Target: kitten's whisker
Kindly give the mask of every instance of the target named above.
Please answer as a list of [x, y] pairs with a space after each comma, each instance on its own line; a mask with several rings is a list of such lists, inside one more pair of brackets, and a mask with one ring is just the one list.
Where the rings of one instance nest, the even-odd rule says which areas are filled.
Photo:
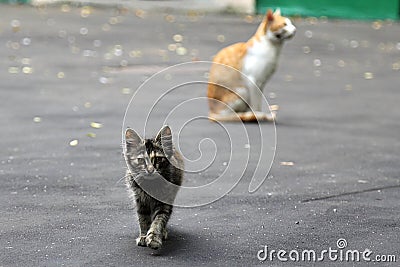
[[127, 176], [131, 176], [134, 181], [137, 182], [139, 180], [140, 176], [142, 176], [146, 174], [144, 171], [141, 171], [139, 172], [135, 175], [130, 174], [130, 175]]
[[124, 176], [119, 179], [115, 184], [117, 184], [121, 182], [123, 180], [130, 176], [129, 174], [128, 174]]

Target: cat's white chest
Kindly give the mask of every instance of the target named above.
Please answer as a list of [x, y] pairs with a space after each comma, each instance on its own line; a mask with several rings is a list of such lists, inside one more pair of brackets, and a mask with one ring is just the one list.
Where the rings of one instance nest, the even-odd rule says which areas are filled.
[[276, 70], [280, 49], [280, 45], [275, 45], [270, 42], [266, 40], [261, 40], [254, 42], [253, 46], [249, 47], [243, 61], [242, 73], [254, 82], [262, 90], [264, 85]]

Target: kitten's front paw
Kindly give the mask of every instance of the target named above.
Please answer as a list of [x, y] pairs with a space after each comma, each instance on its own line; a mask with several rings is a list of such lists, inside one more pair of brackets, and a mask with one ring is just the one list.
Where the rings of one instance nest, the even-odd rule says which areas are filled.
[[139, 236], [136, 240], [137, 247], [138, 246], [142, 246], [144, 247], [148, 246], [146, 244], [146, 236]]
[[162, 237], [153, 233], [149, 233], [146, 238], [146, 245], [151, 248], [153, 249], [157, 249], [161, 247], [162, 243]]

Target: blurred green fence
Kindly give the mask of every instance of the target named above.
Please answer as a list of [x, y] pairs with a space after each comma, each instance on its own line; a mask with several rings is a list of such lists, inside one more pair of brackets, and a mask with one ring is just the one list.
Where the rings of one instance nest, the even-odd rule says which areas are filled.
[[0, 0], [0, 3], [4, 3], [15, 4], [25, 4], [31, 2], [28, 0]]
[[366, 19], [400, 19], [400, 0], [383, 0], [379, 1], [373, 0], [256, 0], [256, 9], [258, 13], [264, 13], [269, 8], [273, 8], [280, 7], [283, 14], [293, 16], [297, 15], [304, 16], [313, 16], [317, 17], [324, 16], [335, 18]]

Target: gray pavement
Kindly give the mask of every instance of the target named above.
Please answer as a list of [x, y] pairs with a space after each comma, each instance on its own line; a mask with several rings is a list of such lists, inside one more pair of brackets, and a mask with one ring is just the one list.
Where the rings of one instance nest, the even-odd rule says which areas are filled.
[[[296, 19], [297, 36], [285, 45], [277, 72], [264, 90], [269, 102], [280, 106], [276, 128], [278, 141], [274, 163], [268, 177], [259, 190], [252, 194], [246, 191], [259, 154], [257, 137], [251, 140], [249, 166], [239, 184], [225, 197], [208, 205], [190, 208], [176, 208], [170, 223], [170, 238], [159, 252], [136, 246], [134, 240], [138, 232], [134, 207], [130, 203], [122, 181], [125, 166], [121, 153], [121, 132], [125, 110], [135, 90], [150, 76], [165, 67], [193, 60], [210, 60], [214, 53], [230, 43], [245, 40], [256, 30], [259, 17], [196, 13], [176, 13], [108, 8], [83, 9], [72, 7], [33, 8], [24, 6], [0, 6], [0, 94], [2, 102], [0, 116], [2, 128], [0, 143], [0, 266], [345, 266], [398, 266], [398, 263], [347, 262], [338, 260], [282, 262], [276, 258], [262, 262], [257, 259], [257, 252], [267, 245], [269, 249], [291, 251], [337, 249], [337, 240], [344, 237], [348, 246], [341, 251], [371, 249], [373, 259], [378, 255], [395, 255], [400, 261], [399, 200], [400, 125], [399, 116], [400, 25], [396, 22], [363, 22]], [[199, 156], [198, 141], [209, 136], [219, 146], [218, 157], [210, 169], [199, 174], [187, 173], [186, 185], [203, 185], [223, 173], [230, 152], [227, 138], [214, 123], [203, 120], [183, 130], [180, 142], [181, 149], [189, 158]], [[147, 107], [163, 92], [166, 82], [156, 80], [128, 118], [127, 126], [140, 127], [148, 111]], [[149, 127], [149, 135], [160, 127], [170, 110], [169, 102], [163, 102], [158, 107]], [[181, 102], [194, 97], [205, 97], [206, 89], [199, 84], [189, 91], [174, 95], [171, 100]], [[165, 80], [193, 77], [205, 72], [202, 68], [190, 72], [181, 67]], [[191, 111], [203, 115], [207, 115], [207, 105], [195, 102]], [[237, 165], [229, 166], [229, 172], [234, 180], [244, 171]], [[250, 136], [258, 131], [257, 124], [248, 124], [244, 126]], [[269, 133], [274, 132], [273, 124], [262, 124], [260, 128]], [[234, 137], [239, 125], [229, 123], [227, 127]], [[168, 121], [173, 125], [185, 116], [179, 113]], [[269, 149], [274, 135], [266, 135], [264, 141]], [[261, 162], [260, 169], [268, 171], [270, 164]]]

